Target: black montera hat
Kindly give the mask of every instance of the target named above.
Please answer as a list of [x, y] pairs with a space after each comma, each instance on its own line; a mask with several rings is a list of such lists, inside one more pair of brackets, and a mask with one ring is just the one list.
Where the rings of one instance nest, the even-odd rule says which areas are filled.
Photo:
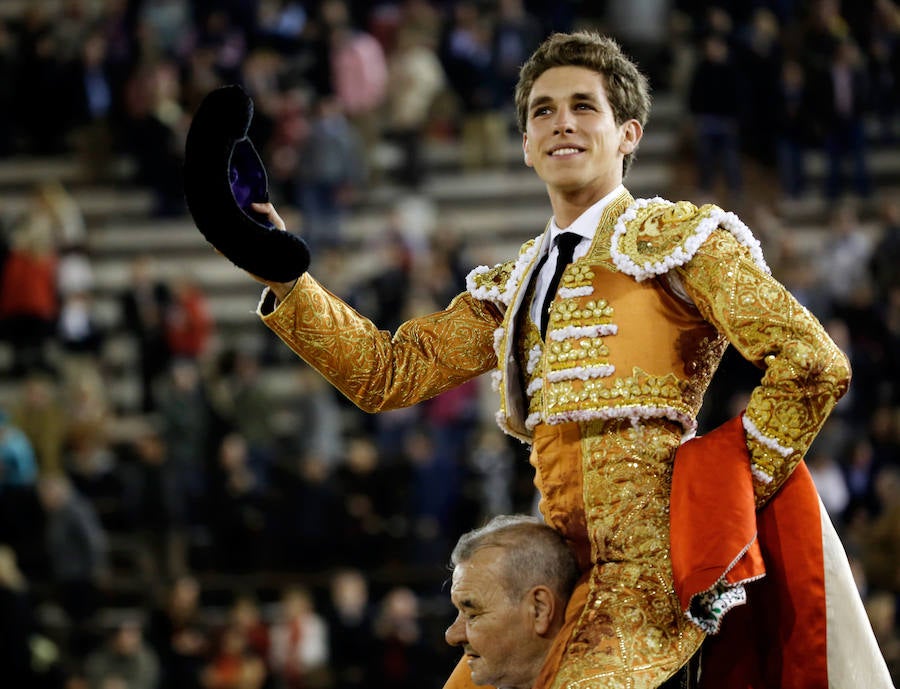
[[184, 167], [184, 185], [187, 205], [197, 227], [209, 242], [236, 266], [264, 279], [276, 282], [289, 282], [305, 272], [310, 262], [310, 254], [306, 242], [297, 235], [276, 229], [266, 217], [252, 210], [250, 203], [269, 201], [266, 169], [247, 133], [253, 116], [253, 101], [241, 87], [233, 85], [215, 89], [205, 97], [194, 116], [187, 136]]

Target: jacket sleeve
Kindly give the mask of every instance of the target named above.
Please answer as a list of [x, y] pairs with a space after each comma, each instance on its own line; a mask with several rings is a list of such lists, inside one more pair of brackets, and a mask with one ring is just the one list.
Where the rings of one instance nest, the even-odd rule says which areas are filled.
[[315, 369], [363, 411], [375, 412], [409, 406], [432, 397], [496, 367], [497, 361], [493, 345], [494, 332], [501, 322], [500, 310], [486, 302], [477, 300], [467, 293], [457, 296], [445, 310], [407, 321], [398, 328], [395, 334], [380, 329], [305, 273], [283, 301], [267, 314], [266, 302], [271, 293], [263, 295], [259, 312], [264, 323], [280, 337], [294, 352]]
[[752, 392], [743, 420], [751, 461], [757, 503], [762, 504], [775, 493], [802, 458], [838, 400], [847, 390], [850, 379], [850, 367], [846, 356], [831, 339], [817, 319], [790, 294], [786, 288], [761, 269], [742, 245], [727, 231], [715, 230], [686, 264], [677, 268], [683, 287], [707, 321], [713, 324], [743, 356], [763, 369], [762, 381]]

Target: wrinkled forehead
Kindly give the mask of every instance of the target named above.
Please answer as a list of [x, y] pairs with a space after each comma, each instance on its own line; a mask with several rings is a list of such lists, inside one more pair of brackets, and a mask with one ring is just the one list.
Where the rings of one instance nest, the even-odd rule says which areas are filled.
[[468, 603], [472, 605], [493, 599], [497, 594], [502, 593], [505, 585], [502, 563], [498, 556], [500, 549], [491, 547], [487, 547], [476, 552], [468, 559], [457, 564], [453, 571], [450, 590], [452, 602], [458, 607], [463, 603]]

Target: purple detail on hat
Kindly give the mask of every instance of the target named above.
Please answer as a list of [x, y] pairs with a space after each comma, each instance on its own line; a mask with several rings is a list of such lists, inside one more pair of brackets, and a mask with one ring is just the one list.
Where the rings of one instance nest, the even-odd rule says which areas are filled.
[[267, 178], [265, 169], [255, 149], [249, 139], [244, 138], [234, 144], [229, 162], [229, 181], [232, 193], [237, 204], [244, 212], [249, 214], [255, 219], [261, 219], [260, 215], [251, 208], [251, 203], [263, 203], [268, 201]]

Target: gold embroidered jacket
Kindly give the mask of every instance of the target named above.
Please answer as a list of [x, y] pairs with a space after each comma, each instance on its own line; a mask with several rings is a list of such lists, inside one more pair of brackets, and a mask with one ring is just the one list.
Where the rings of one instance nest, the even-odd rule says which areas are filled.
[[408, 321], [392, 337], [344, 304], [307, 274], [264, 321], [297, 353], [364, 410], [375, 411], [415, 404], [496, 367], [495, 380], [500, 393], [499, 425], [528, 443], [536, 424], [613, 419], [665, 418], [679, 422], [686, 436], [693, 432], [704, 393], [728, 342], [764, 371], [760, 385], [753, 392], [744, 417], [759, 501], [769, 498], [798, 462], [850, 380], [848, 362], [816, 319], [770, 276], [757, 241], [736, 216], [710, 204], [699, 208], [687, 202], [673, 203], [659, 199], [634, 201], [627, 191], [607, 207], [588, 254], [567, 268], [551, 310], [546, 344], [531, 330], [520, 327], [535, 264], [547, 247], [547, 233], [523, 245], [517, 259], [491, 268], [477, 268], [468, 276], [468, 290], [441, 312]]

